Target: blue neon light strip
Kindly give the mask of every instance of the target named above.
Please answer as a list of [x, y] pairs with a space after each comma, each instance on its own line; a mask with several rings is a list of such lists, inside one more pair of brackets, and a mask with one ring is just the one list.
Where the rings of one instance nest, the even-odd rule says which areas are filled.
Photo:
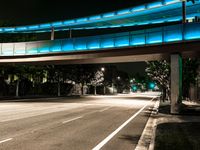
[[[54, 27], [56, 31], [60, 31], [72, 29], [75, 30], [91, 29], [104, 28], [113, 28], [127, 26], [141, 25], [159, 23], [178, 21], [182, 20], [181, 14], [173, 14], [175, 13], [171, 12], [170, 16], [169, 13], [166, 15], [169, 17], [164, 17], [165, 13], [169, 12], [172, 10], [181, 10], [181, 0], [161, 0], [163, 1], [154, 2], [136, 7], [102, 14], [88, 17], [80, 18], [69, 20], [35, 25], [16, 27], [14, 27], [0, 28], [0, 33], [19, 33], [46, 32], [50, 32], [52, 27]], [[190, 2], [187, 3], [187, 15], [191, 17], [198, 16], [199, 16], [200, 8], [200, 1], [199, 1], [194, 4]], [[143, 16], [146, 15], [146, 20], [135, 20], [136, 17], [140, 18], [140, 16]], [[157, 18], [152, 18], [152, 14], [157, 15]], [[162, 15], [158, 15], [161, 11]], [[131, 25], [130, 22], [134, 22]], [[180, 12], [182, 11], [177, 11]], [[112, 22], [114, 21], [115, 23]]]
[[198, 23], [188, 23], [183, 26], [182, 24], [157, 28], [147, 29], [149, 30], [143, 30], [128, 32], [112, 34], [95, 36], [78, 38], [60, 40], [50, 41], [28, 42], [20, 43], [4, 43], [0, 44], [0, 55], [4, 56], [25, 55], [31, 55], [48, 54], [52, 53], [71, 52], [83, 51], [94, 50], [102, 50], [112, 48], [124, 47], [145, 46], [143, 45], [161, 44], [173, 42], [179, 42], [185, 40], [200, 40], [200, 22]]

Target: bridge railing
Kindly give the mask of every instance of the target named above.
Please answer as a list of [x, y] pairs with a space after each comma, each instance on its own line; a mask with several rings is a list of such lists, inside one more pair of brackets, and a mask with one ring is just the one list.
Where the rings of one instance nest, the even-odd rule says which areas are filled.
[[[101, 22], [101, 24], [103, 23], [103, 21], [112, 19], [118, 17], [122, 17], [122, 18], [135, 13], [142, 12], [146, 10], [150, 10], [152, 9], [170, 5], [171, 6], [172, 5], [175, 7], [181, 7], [181, 1], [179, 0], [161, 0], [159, 1], [158, 1], [142, 5], [134, 7], [116, 11], [100, 14], [95, 15], [81, 18], [72, 19], [70, 20], [60, 21], [49, 23], [39, 24], [23, 26], [13, 27], [5, 27], [1, 28], [0, 26], [0, 33], [20, 33], [38, 32], [42, 31], [47, 32], [51, 31], [52, 26], [53, 28], [54, 26], [55, 30], [59, 30], [59, 28], [68, 30], [73, 28], [74, 30], [77, 29], [87, 29], [84, 27], [84, 23], [85, 24], [96, 22]], [[93, 26], [93, 28], [98, 28], [98, 26]], [[189, 3], [187, 3], [187, 5], [192, 5]], [[91, 28], [90, 24], [88, 27], [89, 28]], [[105, 24], [104, 26], [106, 28], [107, 28]], [[113, 25], [109, 26], [107, 27], [113, 27], [111, 26]], [[102, 26], [102, 25], [100, 25], [101, 28]], [[75, 27], [78, 26], [80, 27]]]
[[[157, 0], [153, 2], [134, 7], [116, 11], [85, 17], [72, 19], [69, 20], [59, 21], [48, 23], [39, 24], [22, 26], [10, 27], [0, 27], [0, 33], [32, 33], [51, 32], [54, 27], [54, 31], [75, 30], [85, 30], [89, 29], [108, 28], [114, 28], [127, 26], [131, 26], [148, 24], [152, 24], [169, 22], [182, 21], [182, 0]], [[187, 20], [194, 16], [199, 15], [200, 2], [196, 0], [195, 5], [191, 2], [186, 3], [187, 9]], [[162, 16], [166, 16], [165, 18]]]
[[199, 22], [195, 23], [188, 23], [184, 25], [180, 24], [181, 25], [176, 25], [149, 29], [130, 32], [119, 33], [113, 34], [86, 37], [66, 39], [50, 41], [27, 42], [19, 43], [0, 43], [0, 56], [6, 56], [29, 55], [36, 55], [52, 53], [71, 52], [84, 51], [97, 50], [101, 50], [113, 48], [133, 47], [140, 46], [159, 44], [178, 42], [186, 40], [200, 40], [200, 23]]

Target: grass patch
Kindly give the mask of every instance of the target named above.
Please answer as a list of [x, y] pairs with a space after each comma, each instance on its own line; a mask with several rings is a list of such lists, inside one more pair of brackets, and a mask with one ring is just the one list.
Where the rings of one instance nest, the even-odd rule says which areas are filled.
[[200, 150], [200, 123], [194, 122], [190, 122], [188, 123], [166, 123], [158, 125], [156, 132], [155, 146], [155, 150]]

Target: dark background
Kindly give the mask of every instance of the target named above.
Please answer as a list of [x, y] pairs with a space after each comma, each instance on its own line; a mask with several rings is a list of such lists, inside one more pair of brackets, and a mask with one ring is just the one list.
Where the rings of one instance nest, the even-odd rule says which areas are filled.
[[[56, 21], [88, 16], [96, 14], [108, 12], [139, 5], [151, 2], [156, 0], [2, 0], [0, 4], [0, 22], [6, 22], [5, 25], [12, 26], [19, 25], [25, 25], [43, 23]], [[139, 62], [137, 63], [127, 63], [115, 64], [118, 69], [129, 73], [130, 74], [135, 74], [137, 73], [144, 74], [145, 70], [146, 62]]]
[[1, 0], [0, 5], [0, 21], [6, 21], [15, 25], [24, 25], [42, 23], [63, 20], [70, 19], [74, 18], [87, 16], [102, 13], [116, 10], [131, 7], [142, 4], [154, 1], [152, 0]]

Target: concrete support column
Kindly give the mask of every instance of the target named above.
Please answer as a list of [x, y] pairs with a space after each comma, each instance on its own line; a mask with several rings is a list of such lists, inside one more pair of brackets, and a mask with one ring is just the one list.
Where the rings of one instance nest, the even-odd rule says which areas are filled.
[[171, 99], [170, 97], [171, 101], [171, 112], [172, 114], [176, 114], [179, 113], [180, 110], [179, 110], [181, 102], [182, 102], [182, 58], [180, 54], [171, 54]]
[[52, 27], [51, 32], [51, 40], [54, 40], [55, 33], [54, 28], [55, 27]]

